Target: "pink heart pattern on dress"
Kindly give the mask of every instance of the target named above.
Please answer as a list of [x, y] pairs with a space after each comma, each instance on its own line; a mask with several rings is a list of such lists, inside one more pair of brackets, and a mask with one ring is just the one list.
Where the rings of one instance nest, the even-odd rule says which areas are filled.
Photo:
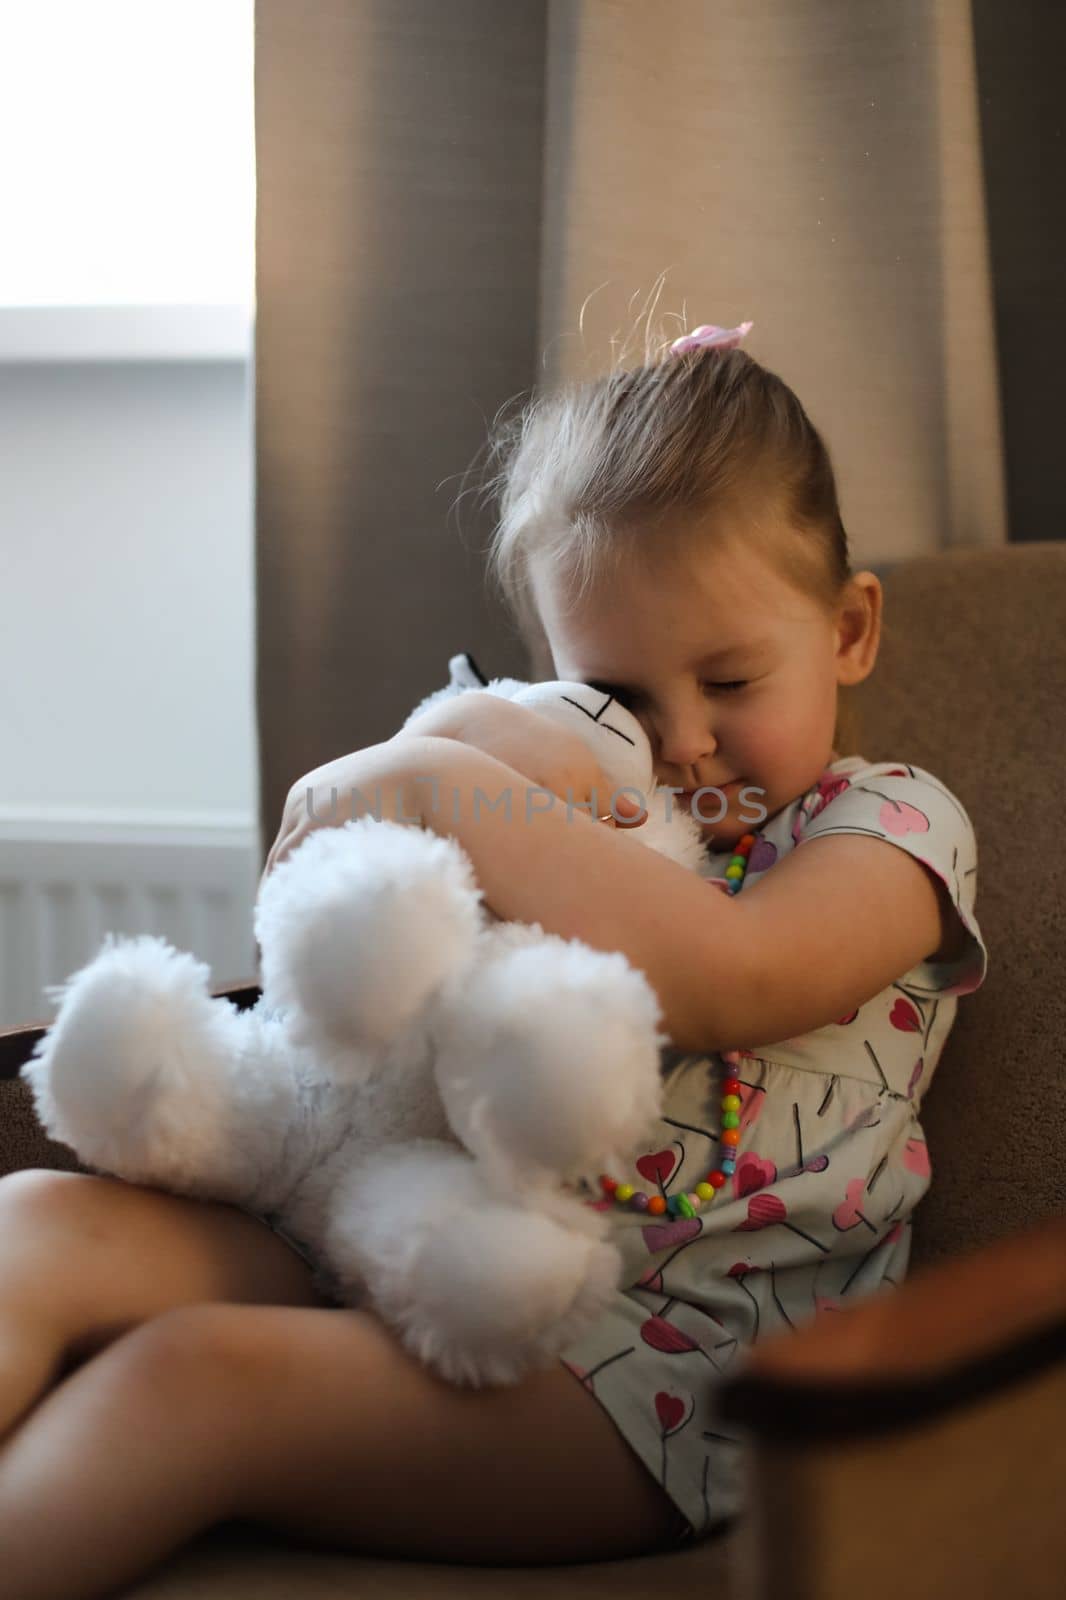
[[672, 1150], [665, 1149], [654, 1153], [641, 1156], [636, 1162], [636, 1170], [649, 1182], [664, 1185], [674, 1170], [677, 1162], [676, 1154]]
[[776, 863], [778, 854], [776, 846], [761, 835], [757, 835], [748, 857], [747, 873], [763, 872]]
[[901, 836], [911, 832], [920, 833], [929, 832], [929, 818], [918, 809], [905, 802], [885, 800], [880, 809], [879, 816], [879, 823], [887, 832], [896, 836]]
[[702, 1230], [702, 1223], [699, 1217], [689, 1218], [682, 1217], [667, 1224], [650, 1224], [642, 1228], [642, 1236], [649, 1252], [654, 1253], [676, 1244], [681, 1244], [699, 1235]]
[[812, 821], [836, 796], [850, 788], [850, 780], [826, 770], [817, 784], [815, 800], [810, 812], [808, 820]]
[[684, 1418], [686, 1409], [685, 1404], [681, 1399], [664, 1391], [655, 1393], [654, 1402], [661, 1428], [665, 1434], [675, 1430], [679, 1427]]
[[915, 1007], [909, 1000], [899, 997], [895, 1001], [889, 1016], [889, 1023], [898, 1030], [906, 1032], [920, 1032], [922, 1028], [922, 1022], [920, 1014]]
[[737, 1231], [745, 1231], [770, 1226], [782, 1221], [787, 1216], [787, 1208], [778, 1196], [759, 1192], [748, 1200], [747, 1221], [739, 1224]]
[[663, 1353], [686, 1353], [700, 1349], [696, 1341], [661, 1316], [652, 1316], [641, 1325], [640, 1334], [643, 1341], [653, 1348]]
[[931, 1176], [931, 1164], [927, 1145], [924, 1141], [911, 1138], [905, 1144], [903, 1155], [903, 1161], [907, 1169], [923, 1177]]
[[801, 801], [792, 825], [791, 834], [794, 843], [799, 843], [807, 826], [824, 810], [826, 805], [834, 798], [851, 787], [850, 779], [835, 775], [827, 768], [821, 775], [816, 785], [806, 792]]
[[834, 1210], [832, 1219], [835, 1227], [842, 1231], [848, 1231], [862, 1221], [867, 1220], [862, 1213], [861, 1204], [865, 1194], [866, 1181], [860, 1177], [847, 1183], [845, 1200]]
[[773, 1184], [777, 1178], [777, 1167], [772, 1161], [764, 1160], [753, 1152], [747, 1151], [742, 1154], [737, 1164], [734, 1179], [734, 1193], [739, 1198]]

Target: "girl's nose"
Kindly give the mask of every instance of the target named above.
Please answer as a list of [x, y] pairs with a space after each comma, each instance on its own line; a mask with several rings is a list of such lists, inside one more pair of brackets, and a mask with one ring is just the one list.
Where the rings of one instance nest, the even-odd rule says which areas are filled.
[[706, 706], [702, 711], [661, 717], [658, 726], [659, 756], [664, 763], [680, 767], [694, 766], [717, 749], [717, 742], [708, 724]]

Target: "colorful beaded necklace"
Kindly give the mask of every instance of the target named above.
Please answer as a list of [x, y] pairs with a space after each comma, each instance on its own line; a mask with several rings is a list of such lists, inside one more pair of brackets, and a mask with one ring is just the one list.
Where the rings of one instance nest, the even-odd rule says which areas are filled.
[[[600, 1176], [599, 1182], [605, 1196], [632, 1210], [657, 1215], [666, 1214], [691, 1218], [704, 1205], [711, 1202], [735, 1170], [741, 1105], [739, 1094], [741, 1084], [735, 1076], [729, 1076], [722, 1082], [720, 1103], [721, 1113], [720, 1153], [718, 1162], [692, 1192], [667, 1197], [660, 1193], [648, 1193], [628, 1183], [623, 1183], [606, 1174]], [[742, 886], [755, 836], [749, 832], [740, 839], [725, 871], [725, 880], [716, 880], [731, 895], [739, 892]], [[718, 1052], [722, 1060], [735, 1068], [743, 1054], [738, 1049]]]

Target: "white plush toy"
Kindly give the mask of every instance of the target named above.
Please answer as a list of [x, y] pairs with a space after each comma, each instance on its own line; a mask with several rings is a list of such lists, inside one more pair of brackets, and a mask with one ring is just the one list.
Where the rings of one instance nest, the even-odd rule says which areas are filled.
[[[96, 1170], [184, 1194], [229, 1202], [264, 1216], [302, 1244], [338, 1300], [370, 1304], [418, 1357], [454, 1383], [507, 1383], [552, 1360], [600, 1311], [618, 1282], [620, 1262], [601, 1215], [574, 1189], [578, 1180], [621, 1167], [648, 1139], [659, 1108], [661, 1011], [652, 986], [623, 956], [495, 918], [484, 904], [469, 857], [455, 841], [369, 815], [314, 831], [263, 883], [253, 919], [262, 955], [262, 997], [250, 1012], [209, 995], [209, 967], [156, 937], [108, 938], [92, 962], [49, 993], [59, 1012], [25, 1069], [43, 1127]], [[425, 699], [412, 716], [444, 696], [483, 687], [560, 719], [584, 735], [615, 790], [629, 784], [646, 799], [650, 819], [628, 836], [695, 869], [702, 847], [691, 818], [657, 803], [649, 743], [636, 718], [603, 693], [579, 684], [481, 680], [469, 657], [456, 656], [449, 686]]]

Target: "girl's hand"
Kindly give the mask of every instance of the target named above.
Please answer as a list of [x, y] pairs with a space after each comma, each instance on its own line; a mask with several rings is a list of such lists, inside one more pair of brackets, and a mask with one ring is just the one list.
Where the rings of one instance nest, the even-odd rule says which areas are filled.
[[385, 820], [420, 822], [419, 798], [414, 792], [406, 753], [392, 740], [349, 753], [304, 775], [290, 789], [284, 806], [282, 821], [261, 877], [259, 889], [272, 870], [298, 847], [313, 829], [324, 826], [338, 826], [371, 812]]
[[614, 801], [615, 816], [607, 815], [612, 809], [612, 785], [581, 737], [531, 707], [483, 691], [471, 690], [430, 708], [424, 715], [411, 721], [399, 736], [426, 735], [449, 737], [483, 751], [522, 775], [530, 783], [576, 805], [588, 802], [594, 793], [597, 801], [590, 815], [608, 825], [633, 826], [646, 820], [646, 814], [628, 795], [618, 794]]

